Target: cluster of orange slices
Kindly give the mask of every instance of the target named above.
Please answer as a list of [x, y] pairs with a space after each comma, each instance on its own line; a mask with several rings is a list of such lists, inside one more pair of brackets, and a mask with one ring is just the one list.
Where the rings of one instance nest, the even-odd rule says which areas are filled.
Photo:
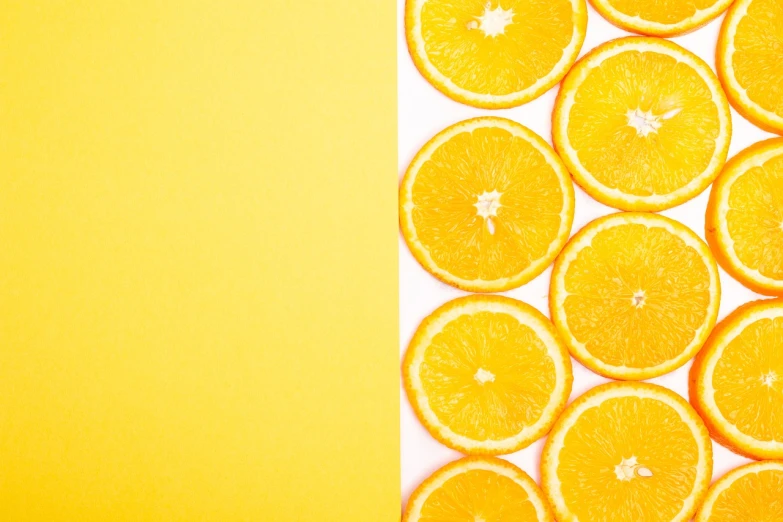
[[[783, 267], [783, 137], [755, 144], [726, 162], [732, 131], [730, 106], [762, 129], [783, 135], [783, 0], [591, 0], [594, 9], [616, 26], [640, 34], [601, 44], [577, 61], [588, 25], [586, 0], [406, 0], [406, 40], [415, 65], [433, 86], [456, 101], [489, 110], [527, 103], [561, 82], [552, 117], [552, 146], [525, 126], [505, 118], [486, 116], [460, 122], [435, 135], [412, 160], [400, 186], [400, 224], [406, 243], [421, 266], [442, 282], [473, 293], [442, 305], [420, 324], [403, 359], [403, 384], [416, 415], [436, 440], [469, 456], [440, 468], [410, 495], [404, 522], [604, 521], [719, 522], [783, 521]], [[717, 75], [700, 57], [664, 38], [694, 30], [726, 11], [716, 51]], [[711, 185], [704, 240], [681, 223], [656, 213], [693, 199]], [[721, 293], [719, 266], [751, 290], [774, 298], [747, 303], [718, 323]], [[507, 291], [531, 281], [552, 265], [548, 317], [521, 301], [488, 293]], [[623, 211], [596, 219], [571, 236], [575, 204], [574, 181], [596, 201]], [[516, 452], [547, 435], [540, 462], [540, 488], [524, 471], [494, 456]], [[711, 486], [713, 440], [758, 462], [733, 470]], [[617, 381], [598, 386], [568, 404], [573, 380], [571, 356], [590, 370]], [[688, 401], [662, 386], [637, 382], [669, 373], [692, 360]]]

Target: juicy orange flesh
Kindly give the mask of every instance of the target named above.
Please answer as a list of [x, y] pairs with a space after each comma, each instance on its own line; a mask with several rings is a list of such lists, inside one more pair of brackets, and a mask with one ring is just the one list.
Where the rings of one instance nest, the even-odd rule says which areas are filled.
[[684, 2], [680, 0], [609, 0], [609, 4], [618, 11], [628, 16], [637, 17], [647, 21], [665, 24], [676, 24], [692, 17], [699, 11], [709, 8], [719, 0], [699, 0]]
[[744, 266], [757, 270], [764, 276], [772, 279], [783, 280], [783, 154], [769, 160], [763, 165], [751, 168], [734, 181], [730, 189], [729, 198], [729, 209], [726, 215], [726, 221], [730, 236], [734, 242], [734, 251]]
[[732, 56], [732, 66], [735, 78], [741, 87], [745, 89], [749, 98], [767, 111], [783, 116], [783, 61], [781, 51], [783, 46], [783, 4], [780, 0], [753, 0], [748, 7], [747, 14], [738, 23], [734, 40], [735, 51]]
[[[427, 56], [434, 67], [459, 87], [475, 93], [498, 95], [506, 95], [524, 90], [549, 73], [561, 59], [565, 48], [569, 45], [574, 31], [574, 15], [571, 0], [459, 0], [426, 0], [421, 12], [422, 33]], [[499, 16], [498, 7], [505, 11], [511, 10], [511, 20], [503, 29], [503, 33], [490, 36], [482, 28], [482, 19], [489, 8]]]
[[456, 433], [477, 440], [502, 440], [515, 435], [539, 419], [556, 385], [556, 375], [554, 363], [542, 341], [533, 330], [508, 314], [491, 312], [481, 312], [469, 315], [464, 315], [448, 323], [433, 339], [430, 346], [426, 349], [420, 371], [421, 378], [430, 407], [440, 421]]
[[505, 522], [509, 521], [534, 522], [538, 520], [536, 510], [524, 488], [509, 478], [487, 470], [470, 470], [449, 479], [439, 488], [431, 493], [423, 505], [419, 522]]
[[[440, 146], [420, 168], [412, 188], [413, 209], [412, 216], [418, 238], [437, 266], [455, 276], [468, 280], [495, 280], [516, 275], [545, 255], [558, 234], [565, 198], [557, 175], [544, 156], [527, 141], [500, 128], [480, 128], [458, 134]], [[476, 205], [480, 195], [495, 192], [501, 193], [496, 216], [487, 218], [479, 215]]]
[[738, 428], [741, 432], [757, 440], [783, 442], [783, 316], [772, 319], [761, 319], [749, 325], [725, 347], [721, 357], [716, 364], [712, 380], [715, 391], [714, 400], [723, 417]]
[[[705, 321], [710, 300], [710, 277], [707, 267], [697, 251], [663, 228], [632, 224], [624, 224], [598, 232], [589, 247], [584, 248], [571, 263], [565, 276], [565, 288], [568, 294], [563, 304], [569, 330], [590, 354], [609, 365], [643, 368], [660, 364], [679, 356], [695, 337], [695, 332]], [[637, 297], [641, 298], [641, 306], [637, 306]]]
[[737, 479], [730, 487], [723, 491], [715, 501], [708, 522], [774, 522], [783, 520], [783, 471], [777, 470], [764, 470], [757, 473], [749, 473]]
[[[583, 412], [565, 436], [563, 448], [560, 452], [557, 474], [561, 484], [560, 491], [568, 508], [580, 520], [595, 522], [633, 521], [638, 522], [672, 520], [690, 494], [695, 484], [698, 460], [698, 446], [691, 431], [672, 407], [653, 398], [620, 397], [607, 400]], [[637, 468], [629, 480], [620, 480], [615, 467], [634, 457], [638, 465], [650, 471], [652, 476], [639, 476]]]
[[654, 52], [625, 51], [607, 59], [589, 73], [579, 88], [569, 118], [567, 131], [570, 144], [576, 152], [580, 163], [600, 184], [636, 196], [665, 195], [682, 188], [707, 169], [716, 148], [716, 140], [720, 135], [719, 114], [708, 86], [694, 69], [670, 56]]

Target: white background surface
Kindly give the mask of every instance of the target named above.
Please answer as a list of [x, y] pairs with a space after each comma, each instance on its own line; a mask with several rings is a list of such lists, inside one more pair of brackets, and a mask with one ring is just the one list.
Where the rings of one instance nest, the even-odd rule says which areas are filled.
[[[416, 152], [435, 134], [451, 124], [468, 118], [491, 114], [510, 118], [530, 128], [551, 144], [551, 114], [558, 86], [528, 104], [508, 110], [486, 110], [470, 107], [451, 100], [431, 86], [417, 71], [408, 53], [404, 35], [404, 0], [398, 0], [398, 72], [399, 174], [401, 178]], [[441, 304], [467, 293], [439, 282], [425, 271], [414, 259], [400, 235], [400, 348], [401, 358], [419, 322]], [[416, 418], [401, 387], [401, 414], [402, 486], [403, 506], [416, 486], [438, 468], [462, 456], [433, 439]], [[714, 55], [722, 16], [692, 33], [671, 39], [701, 57], [714, 69]], [[661, 213], [684, 223], [704, 239], [704, 217], [710, 188], [682, 206]], [[532, 282], [502, 294], [524, 301], [549, 316], [547, 296], [551, 267]], [[587, 36], [581, 51], [580, 57], [603, 42], [631, 34], [609, 24], [593, 9], [589, 7]], [[721, 270], [722, 295], [719, 320], [744, 303], [761, 297], [742, 286]], [[732, 109], [733, 133], [730, 150], [730, 157], [751, 144], [773, 136], [759, 129], [744, 119]], [[593, 200], [576, 185], [576, 210], [572, 234], [593, 219], [617, 211]], [[541, 439], [522, 451], [503, 457], [522, 468], [538, 482], [539, 478], [539, 456], [545, 439]], [[570, 401], [589, 389], [608, 380], [591, 372], [572, 359], [574, 370], [574, 383]], [[713, 478], [717, 478], [729, 470], [749, 461], [713, 442], [715, 464]], [[649, 381], [669, 388], [686, 398], [689, 364], [669, 374]]]

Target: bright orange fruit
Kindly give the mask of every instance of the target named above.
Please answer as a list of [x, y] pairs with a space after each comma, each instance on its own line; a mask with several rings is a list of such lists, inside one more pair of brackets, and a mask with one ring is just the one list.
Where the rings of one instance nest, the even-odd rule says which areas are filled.
[[717, 441], [736, 452], [754, 459], [783, 459], [783, 298], [753, 302], [744, 305], [731, 314], [717, 326], [692, 366], [690, 374], [690, 395], [692, 403], [702, 417]]
[[595, 388], [580, 397], [566, 409], [553, 428], [543, 450], [541, 462], [542, 488], [560, 522], [635, 522], [644, 521], [667, 522], [684, 522], [690, 520], [708, 487], [712, 471], [712, 447], [706, 427], [696, 413], [682, 397], [663, 387], [644, 383], [609, 383]]
[[409, 51], [418, 69], [429, 82], [452, 99], [477, 107], [502, 108], [519, 105], [538, 97], [561, 80], [578, 56], [586, 32], [587, 12], [585, 0], [440, 0], [406, 0], [405, 28]]
[[548, 319], [529, 305], [507, 297], [474, 295], [457, 299], [445, 304], [424, 320], [411, 341], [403, 363], [403, 381], [410, 401], [418, 417], [434, 437], [451, 448], [470, 454], [503, 454], [520, 450], [547, 433], [564, 407], [571, 391], [572, 373], [568, 352]]
[[551, 510], [535, 482], [522, 470], [504, 460], [488, 457], [467, 457], [444, 466], [421, 484], [409, 498], [402, 522], [554, 522]]
[[412, 253], [423, 267], [442, 281], [463, 289], [476, 292], [497, 292], [520, 286], [545, 271], [567, 240], [574, 214], [574, 189], [568, 172], [556, 154], [546, 142], [527, 128], [510, 120], [494, 117], [484, 117], [467, 120], [447, 128], [429, 141], [418, 153], [407, 170], [400, 189], [400, 221], [403, 235]]
[[783, 295], [783, 137], [758, 143], [741, 152], [729, 161], [721, 174], [713, 185], [706, 215], [706, 237], [719, 263], [737, 280], [757, 292], [768, 295]]
[[774, 522], [783, 521], [783, 462], [766, 461], [749, 464], [733, 470], [716, 482], [710, 489], [694, 520], [696, 522]]
[[720, 287], [717, 265], [705, 243], [684, 225], [658, 214], [629, 212], [610, 215], [591, 222], [572, 238], [555, 263], [550, 286], [550, 310], [553, 321], [573, 356], [594, 372], [616, 379], [647, 379], [672, 371], [694, 356], [706, 339], [717, 319], [720, 296]]
[[612, 23], [628, 31], [654, 36], [673, 36], [693, 31], [718, 16], [727, 9], [733, 0], [694, 0], [690, 1], [674, 0], [591, 0], [592, 4], [600, 14]]

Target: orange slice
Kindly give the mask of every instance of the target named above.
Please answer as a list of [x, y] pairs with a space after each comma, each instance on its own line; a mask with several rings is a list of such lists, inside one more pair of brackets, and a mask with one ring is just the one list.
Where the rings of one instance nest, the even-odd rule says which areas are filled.
[[702, 506], [695, 518], [695, 522], [773, 522], [783, 520], [783, 462], [759, 462], [746, 465], [733, 470], [724, 476], [711, 487]]
[[555, 522], [551, 511], [537, 485], [524, 471], [503, 460], [489, 457], [467, 457], [451, 463], [438, 470], [418, 487], [409, 499], [402, 521], [407, 522], [518, 522]]
[[783, 134], [783, 60], [780, 55], [783, 44], [783, 3], [779, 0], [736, 0], [729, 10], [721, 28], [717, 50], [716, 69], [731, 103], [746, 118], [758, 126], [768, 131]]
[[415, 64], [424, 77], [439, 90], [456, 101], [483, 108], [502, 108], [516, 106], [538, 97], [561, 80], [576, 59], [584, 40], [587, 22], [586, 0], [460, 0], [407, 0], [405, 20], [408, 48]]
[[758, 143], [743, 151], [729, 161], [713, 186], [706, 214], [706, 237], [718, 261], [722, 267], [741, 283], [757, 292], [768, 295], [783, 295], [783, 137]]
[[708, 487], [712, 471], [712, 448], [707, 430], [697, 414], [684, 399], [666, 388], [646, 383], [610, 383], [595, 388], [580, 397], [566, 409], [554, 427], [544, 447], [541, 464], [543, 490], [559, 522], [636, 522], [640, 521], [677, 522], [689, 521]]
[[733, 0], [698, 0], [685, 2], [681, 0], [591, 0], [592, 4], [601, 15], [613, 24], [628, 31], [654, 36], [668, 37], [683, 34], [694, 30], [709, 22], [727, 9]]
[[690, 401], [701, 415], [716, 440], [737, 453], [756, 459], [783, 459], [783, 299], [752, 302], [739, 308], [719, 324], [697, 357], [690, 371]]
[[720, 287], [717, 266], [706, 244], [684, 225], [660, 215], [644, 213], [619, 213], [597, 219], [586, 226], [572, 238], [555, 263], [550, 290], [550, 310], [553, 321], [573, 356], [596, 373], [616, 379], [647, 379], [664, 374], [682, 365], [699, 350], [716, 322], [720, 296]]
[[574, 207], [574, 190], [566, 168], [548, 144], [524, 126], [503, 118], [485, 117], [463, 121], [444, 130], [429, 141], [414, 158], [402, 182], [400, 193], [400, 215], [402, 232], [412, 253], [423, 267], [442, 281], [463, 289], [476, 292], [498, 292], [522, 285], [541, 273], [550, 264], [567, 240], [573, 219]]
[[553, 138], [555, 147], [577, 182], [596, 200], [623, 210], [660, 210], [676, 206], [702, 192], [717, 176], [726, 158], [731, 134], [729, 105], [717, 79], [705, 62], [677, 44], [657, 38], [629, 37], [609, 42], [596, 48], [578, 62], [565, 79], [557, 98], [553, 118]]
[[496, 454], [511, 453], [527, 446], [547, 433], [564, 407], [569, 396], [573, 378], [568, 353], [550, 322], [535, 309], [521, 302], [506, 297], [473, 295], [454, 300], [440, 307], [422, 322], [410, 344], [403, 362], [403, 380], [408, 397], [418, 417], [436, 439], [453, 449], [470, 454]]

